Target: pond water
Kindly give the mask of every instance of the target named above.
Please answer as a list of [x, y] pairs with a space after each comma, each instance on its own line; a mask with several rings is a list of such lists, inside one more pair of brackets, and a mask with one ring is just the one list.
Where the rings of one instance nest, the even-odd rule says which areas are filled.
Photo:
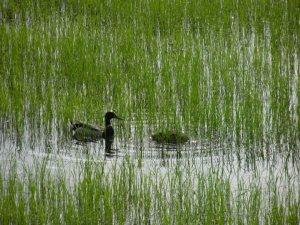
[[46, 129], [41, 128], [39, 132], [24, 128], [24, 132], [20, 137], [6, 131], [10, 121], [2, 121], [2, 127], [0, 135], [0, 144], [1, 148], [0, 155], [1, 168], [3, 172], [8, 168], [11, 162], [17, 162], [18, 168], [20, 174], [24, 173], [26, 169], [33, 170], [46, 161], [46, 167], [54, 174], [65, 172], [71, 184], [81, 172], [81, 165], [87, 161], [105, 163], [105, 169], [109, 172], [113, 165], [121, 163], [125, 157], [129, 157], [131, 161], [139, 166], [140, 170], [144, 173], [158, 172], [163, 176], [167, 171], [171, 171], [179, 167], [184, 171], [188, 171], [189, 175], [200, 171], [206, 174], [212, 173], [221, 174], [223, 178], [230, 179], [232, 190], [238, 190], [238, 186], [242, 183], [246, 186], [256, 184], [260, 185], [267, 194], [270, 188], [269, 183], [275, 184], [281, 194], [292, 191], [295, 193], [299, 192], [300, 176], [299, 154], [293, 154], [289, 151], [280, 151], [280, 148], [284, 149], [289, 147], [282, 145], [281, 147], [274, 145], [269, 146], [268, 150], [251, 148], [251, 150], [244, 147], [238, 147], [231, 143], [219, 140], [210, 140], [198, 138], [192, 138], [188, 143], [180, 145], [166, 145], [158, 144], [151, 139], [151, 134], [147, 131], [149, 126], [145, 124], [145, 134], [143, 139], [134, 136], [126, 140], [118, 135], [123, 126], [130, 126], [126, 121], [121, 126], [114, 122], [116, 133], [113, 147], [114, 153], [109, 155], [105, 154], [104, 145], [104, 141], [89, 143], [79, 143], [71, 138], [71, 133], [67, 132], [64, 136], [59, 133], [54, 125], [50, 135], [43, 132]]

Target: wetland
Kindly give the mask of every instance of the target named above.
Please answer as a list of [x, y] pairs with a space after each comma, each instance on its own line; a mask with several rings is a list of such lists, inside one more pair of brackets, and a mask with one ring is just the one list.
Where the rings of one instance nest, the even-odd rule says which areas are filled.
[[[295, 1], [201, 1], [192, 0], [126, 1], [63, 0], [53, 1], [12, 0], [0, 2], [0, 224], [300, 224], [300, 135], [299, 26], [300, 5]], [[105, 124], [104, 113], [113, 111], [124, 120], [113, 121], [114, 135], [111, 154], [105, 154], [105, 140], [83, 143], [71, 139], [70, 122], [76, 120], [101, 127]]]

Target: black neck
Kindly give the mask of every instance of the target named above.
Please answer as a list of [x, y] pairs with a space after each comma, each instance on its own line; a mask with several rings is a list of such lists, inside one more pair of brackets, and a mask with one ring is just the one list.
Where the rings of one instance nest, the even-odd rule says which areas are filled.
[[110, 125], [111, 125], [111, 120], [107, 118], [105, 118], [105, 125], [106, 127]]

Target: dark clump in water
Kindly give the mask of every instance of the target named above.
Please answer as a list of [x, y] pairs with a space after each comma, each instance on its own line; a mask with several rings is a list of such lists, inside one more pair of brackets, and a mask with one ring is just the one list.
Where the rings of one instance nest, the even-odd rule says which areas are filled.
[[189, 141], [189, 139], [187, 135], [179, 132], [173, 131], [165, 131], [163, 132], [159, 132], [152, 135], [152, 139], [157, 142], [160, 143], [161, 143], [180, 144], [185, 143], [188, 141]]

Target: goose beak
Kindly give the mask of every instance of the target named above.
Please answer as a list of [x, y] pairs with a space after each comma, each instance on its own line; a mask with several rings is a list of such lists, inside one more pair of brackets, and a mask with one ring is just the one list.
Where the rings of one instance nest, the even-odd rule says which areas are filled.
[[124, 120], [124, 119], [117, 116], [115, 118], [119, 120]]

